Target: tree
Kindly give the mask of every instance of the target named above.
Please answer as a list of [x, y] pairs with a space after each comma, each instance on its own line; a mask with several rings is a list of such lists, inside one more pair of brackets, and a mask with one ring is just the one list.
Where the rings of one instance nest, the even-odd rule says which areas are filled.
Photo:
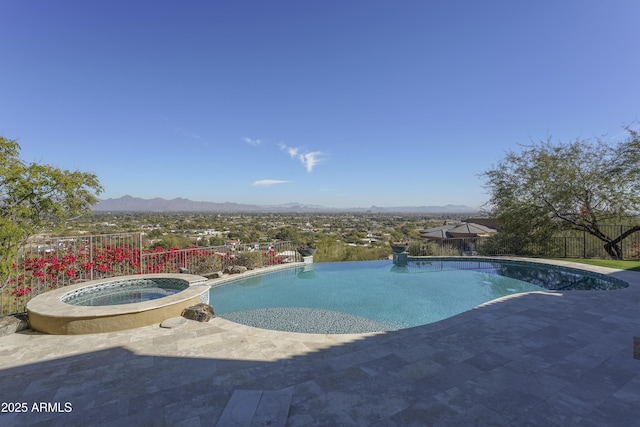
[[302, 239], [299, 232], [297, 228], [293, 226], [285, 226], [279, 229], [278, 229], [276, 235], [275, 233], [275, 238], [284, 241], [290, 241], [296, 244], [301, 243]]
[[168, 235], [163, 235], [161, 239], [153, 244], [154, 247], [160, 247], [164, 249], [177, 248], [182, 249], [193, 244], [189, 237], [181, 235], [171, 234], [166, 234]]
[[490, 195], [489, 204], [494, 215], [501, 223], [503, 233], [517, 237], [521, 243], [541, 243], [559, 229], [578, 230], [595, 236], [604, 243], [604, 248], [612, 258], [620, 259], [622, 255], [620, 241], [640, 229], [640, 225], [632, 226], [622, 232], [612, 233], [613, 227], [602, 227], [616, 223], [637, 222], [637, 215], [640, 210], [640, 138], [638, 132], [627, 127], [628, 137], [622, 142], [613, 145], [602, 141], [577, 140], [569, 144], [554, 143], [550, 140], [526, 147], [519, 153], [510, 151], [497, 166], [481, 174], [485, 179]]
[[95, 174], [61, 169], [52, 166], [35, 163], [25, 163], [19, 157], [20, 146], [17, 141], [0, 137], [0, 277], [8, 279], [11, 264], [15, 262], [18, 251], [29, 237], [45, 226], [89, 212], [91, 206], [97, 202], [97, 195], [103, 190]]

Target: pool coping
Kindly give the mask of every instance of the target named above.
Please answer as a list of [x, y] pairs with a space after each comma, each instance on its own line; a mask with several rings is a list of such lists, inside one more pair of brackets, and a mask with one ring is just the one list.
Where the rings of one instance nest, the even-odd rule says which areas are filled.
[[[77, 316], [81, 317], [88, 316], [103, 316], [118, 313], [141, 312], [153, 308], [164, 307], [186, 299], [198, 296], [203, 292], [206, 278], [201, 276], [186, 274], [173, 273], [167, 274], [159, 273], [155, 274], [144, 274], [120, 276], [84, 282], [52, 290], [36, 296], [27, 303], [27, 311], [52, 316]], [[156, 277], [185, 280], [189, 284], [188, 288], [169, 296], [149, 301], [136, 303], [99, 306], [83, 306], [75, 305], [62, 301], [65, 295], [83, 288], [91, 287], [112, 282], [153, 278]]]
[[[602, 276], [608, 280], [622, 282], [623, 287], [629, 287], [629, 281], [611, 275], [615, 272], [623, 272], [626, 270], [621, 270], [587, 264], [582, 264], [569, 261], [565, 261], [552, 259], [535, 258], [515, 257], [460, 256], [409, 256], [408, 261], [432, 260], [437, 261], [452, 261], [489, 262], [494, 261], [499, 263], [505, 261], [526, 266], [551, 265], [565, 271], [575, 272], [586, 271], [596, 276]], [[548, 289], [551, 291], [558, 291], [555, 289]], [[583, 268], [585, 267], [594, 267], [592, 268]]]
[[274, 272], [276, 271], [295, 268], [303, 267], [307, 265], [314, 265], [301, 262], [292, 262], [290, 263], [280, 264], [249, 270], [240, 274], [231, 274], [218, 278], [208, 279], [206, 283], [211, 287], [216, 287], [231, 282]]
[[[179, 315], [183, 309], [189, 306], [208, 299], [209, 287], [206, 283], [206, 278], [202, 276], [174, 273], [157, 273], [120, 276], [84, 282], [56, 289], [36, 296], [27, 303], [27, 313], [31, 328], [38, 331], [53, 334], [80, 334], [100, 332], [109, 332], [148, 325]], [[62, 301], [65, 295], [86, 287], [92, 287], [112, 282], [156, 278], [181, 279], [189, 284], [188, 288], [169, 296], [149, 301], [129, 304], [125, 304], [98, 306], [82, 306], [70, 304]]]

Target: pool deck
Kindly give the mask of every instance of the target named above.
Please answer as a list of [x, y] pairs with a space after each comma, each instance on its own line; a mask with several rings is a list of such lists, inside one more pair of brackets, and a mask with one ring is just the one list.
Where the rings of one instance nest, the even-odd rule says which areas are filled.
[[[573, 291], [524, 294], [495, 301], [440, 322], [394, 332], [351, 335], [317, 335], [261, 330], [216, 318], [206, 324], [190, 321], [169, 330], [155, 325], [125, 331], [77, 336], [55, 336], [26, 331], [0, 337], [0, 410], [13, 410], [9, 403], [26, 403], [26, 413], [0, 413], [0, 425], [82, 426], [86, 425], [195, 426], [271, 425], [304, 426], [616, 426], [640, 426], [640, 360], [634, 358], [634, 336], [640, 337], [640, 273], [581, 265], [585, 269], [613, 275], [630, 283], [629, 288], [609, 291]], [[577, 265], [559, 261], [551, 263], [573, 266]]]

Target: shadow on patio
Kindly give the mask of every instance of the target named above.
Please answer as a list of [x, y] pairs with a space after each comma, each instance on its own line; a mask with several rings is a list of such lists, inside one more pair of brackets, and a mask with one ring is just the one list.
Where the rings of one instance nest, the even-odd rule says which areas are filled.
[[640, 361], [632, 359], [632, 337], [640, 332], [637, 285], [613, 291], [574, 291], [561, 294], [528, 294], [492, 303], [437, 323], [399, 331], [368, 336], [341, 343], [324, 338], [313, 341], [308, 335], [259, 330], [216, 319], [206, 324], [191, 323], [171, 331], [150, 327], [117, 333], [69, 337], [41, 335], [28, 332], [0, 338], [0, 356], [4, 359], [0, 376], [1, 402], [26, 402], [30, 410], [34, 402], [71, 402], [73, 410], [68, 413], [0, 413], [0, 424], [7, 425], [216, 425], [235, 390], [286, 390], [293, 394], [286, 425], [377, 425], [381, 426], [470, 425], [620, 426], [637, 424], [640, 417]]

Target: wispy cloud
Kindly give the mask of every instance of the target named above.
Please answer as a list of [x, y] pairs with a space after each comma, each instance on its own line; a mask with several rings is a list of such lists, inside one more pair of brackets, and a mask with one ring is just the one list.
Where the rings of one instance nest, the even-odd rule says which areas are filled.
[[243, 138], [243, 141], [251, 145], [256, 146], [261, 144], [263, 142], [259, 139], [255, 139], [247, 137]]
[[255, 186], [262, 187], [266, 187], [274, 185], [289, 183], [291, 181], [284, 180], [280, 180], [267, 179], [263, 180], [258, 180], [253, 182], [252, 185]]
[[195, 140], [201, 140], [201, 136], [196, 133], [178, 126], [173, 123], [165, 116], [159, 115], [159, 119], [163, 121], [168, 127], [170, 127], [174, 134], [180, 137], [184, 137]]
[[197, 134], [181, 128], [176, 128], [175, 131], [178, 134], [192, 139], [199, 140], [201, 139], [201, 136]]
[[282, 150], [287, 152], [292, 159], [296, 159], [301, 162], [309, 173], [313, 171], [314, 167], [319, 163], [324, 160], [325, 154], [320, 151], [307, 152], [303, 152], [298, 148], [293, 147], [289, 147], [282, 143], [278, 144], [278, 145]]

